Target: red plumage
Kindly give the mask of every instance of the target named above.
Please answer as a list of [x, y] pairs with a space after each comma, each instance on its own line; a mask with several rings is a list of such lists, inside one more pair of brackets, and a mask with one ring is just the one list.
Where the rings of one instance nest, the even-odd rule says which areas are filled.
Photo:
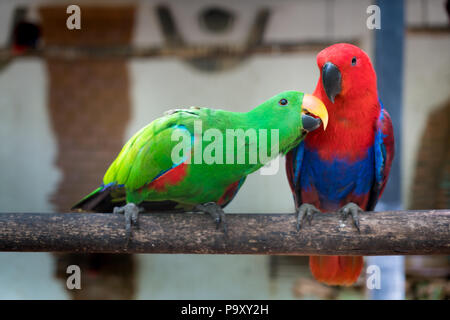
[[188, 165], [186, 161], [171, 169], [152, 181], [152, 182], [144, 187], [150, 190], [154, 189], [161, 192], [166, 191], [167, 186], [175, 185], [179, 183], [183, 180], [187, 173], [187, 169]]
[[[325, 199], [317, 188], [305, 188], [300, 181], [304, 183], [300, 176], [296, 176], [297, 167], [302, 165], [298, 159], [294, 159], [294, 151], [287, 154], [287, 174], [297, 207], [304, 203], [312, 204], [324, 212], [334, 211], [351, 201], [366, 211], [373, 210], [386, 184], [394, 154], [394, 142], [392, 125], [389, 115], [382, 107], [378, 98], [375, 73], [370, 59], [364, 51], [357, 47], [349, 44], [336, 44], [321, 51], [316, 58], [319, 70], [323, 70], [325, 64], [331, 62], [339, 71], [341, 76], [339, 92], [332, 101], [327, 94], [321, 74], [315, 90], [314, 95], [323, 101], [327, 108], [329, 115], [329, 120], [327, 130], [316, 130], [308, 134], [304, 142], [304, 152], [315, 152], [323, 163], [332, 163], [337, 160], [352, 164], [360, 161], [373, 162], [375, 177], [370, 178], [373, 184], [369, 191], [363, 194], [357, 194], [353, 190], [337, 201]], [[331, 285], [351, 285], [356, 281], [363, 267], [363, 257], [357, 256], [312, 256], [310, 260], [310, 268], [312, 273], [317, 280]], [[369, 148], [373, 148], [373, 159], [368, 157]], [[328, 181], [321, 181], [323, 185]], [[334, 172], [339, 175], [343, 172]]]
[[[329, 114], [329, 123], [326, 131], [316, 130], [310, 133], [305, 140], [307, 145], [318, 150], [322, 159], [346, 158], [350, 161], [359, 160], [367, 149], [374, 143], [375, 125], [380, 112], [380, 105], [378, 100], [376, 84], [376, 76], [369, 58], [360, 48], [347, 44], [336, 44], [321, 51], [317, 57], [317, 64], [321, 71], [325, 62], [331, 62], [338, 67], [342, 75], [341, 93], [336, 96], [334, 104], [329, 100], [324, 88], [321, 73], [313, 95], [322, 100], [326, 106]], [[353, 57], [357, 58], [356, 66], [350, 65]]]

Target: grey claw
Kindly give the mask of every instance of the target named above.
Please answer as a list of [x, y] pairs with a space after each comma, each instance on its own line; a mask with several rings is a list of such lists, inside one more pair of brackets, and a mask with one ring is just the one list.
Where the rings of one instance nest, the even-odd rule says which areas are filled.
[[352, 217], [354, 224], [360, 234], [360, 228], [359, 215], [358, 211], [352, 211]]
[[315, 213], [321, 212], [314, 205], [308, 204], [305, 203], [300, 206], [297, 211], [297, 232], [298, 230], [299, 232], [303, 225], [302, 223], [305, 218], [311, 226], [312, 222], [313, 216]]
[[300, 210], [297, 214], [297, 231], [300, 231], [301, 227], [301, 221], [302, 221], [304, 216], [304, 212], [300, 212]]
[[223, 228], [223, 230], [226, 236], [228, 230], [227, 225], [225, 218], [225, 214], [223, 214], [220, 219], [220, 223], [222, 224]]
[[225, 214], [223, 210], [220, 206], [213, 202], [197, 205], [194, 209], [208, 214], [213, 217], [214, 220], [216, 224], [216, 229], [219, 229], [220, 225], [222, 224], [225, 235], [227, 232], [227, 225], [225, 217]]
[[223, 226], [223, 230], [225, 234], [226, 236], [227, 234], [228, 229], [227, 225], [226, 218], [225, 219], [226, 216], [224, 212], [222, 212], [221, 221], [221, 222]]
[[120, 207], [116, 207], [112, 210], [114, 214], [118, 214], [122, 213], [124, 214], [125, 222], [126, 245], [128, 245], [130, 239], [132, 234], [131, 232], [131, 228], [132, 224], [137, 225], [138, 223], [138, 218], [139, 214], [143, 209], [138, 207], [133, 203], [129, 203], [124, 206]]
[[125, 220], [126, 225], [125, 227], [126, 231], [126, 235], [127, 245], [131, 237], [131, 220], [128, 220], [126, 217]]
[[354, 203], [350, 202], [341, 208], [339, 211], [342, 215], [343, 220], [345, 221], [349, 215], [351, 215], [353, 222], [353, 223], [360, 234], [360, 220], [359, 215], [363, 213], [364, 212], [359, 206]]
[[313, 217], [313, 213], [308, 214], [310, 215], [307, 214], [307, 220], [309, 225], [311, 226]]

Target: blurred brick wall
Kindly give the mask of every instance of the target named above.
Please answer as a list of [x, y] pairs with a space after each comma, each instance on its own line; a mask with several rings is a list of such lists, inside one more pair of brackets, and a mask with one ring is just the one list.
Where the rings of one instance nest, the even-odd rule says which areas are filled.
[[63, 174], [63, 178], [51, 199], [58, 211], [66, 211], [81, 198], [99, 186], [106, 170], [123, 146], [126, 127], [130, 117], [129, 82], [126, 62], [122, 60], [79, 60], [73, 61], [48, 59], [47, 63], [49, 82], [48, 104], [51, 121], [57, 137], [58, 147], [58, 156], [56, 164]]
[[42, 31], [44, 40], [46, 45], [71, 46], [79, 46], [100, 47], [129, 45], [132, 37], [135, 15], [135, 8], [132, 6], [87, 6], [81, 5], [81, 30], [69, 30], [66, 26], [66, 21], [70, 14], [66, 14], [66, 6], [49, 6], [40, 8], [40, 14], [42, 18]]
[[446, 209], [450, 208], [450, 100], [440, 108], [430, 114], [423, 134], [418, 153], [414, 182], [412, 188], [412, 201], [409, 209]]
[[[414, 181], [411, 189], [412, 195], [410, 209], [450, 209], [450, 99], [443, 106], [430, 114], [419, 146]], [[406, 294], [409, 299], [449, 299], [450, 291], [450, 261], [449, 256], [407, 256], [405, 270], [406, 268], [407, 283]]]
[[[58, 143], [57, 167], [61, 170], [62, 178], [51, 198], [57, 211], [67, 212], [74, 203], [100, 185], [103, 176], [109, 165], [119, 152], [124, 142], [124, 134], [130, 117], [131, 109], [129, 93], [129, 79], [126, 59], [59, 59], [47, 58], [48, 80], [48, 108], [52, 126]], [[66, 7], [40, 7], [44, 45], [100, 47], [104, 50], [131, 43], [134, 20], [134, 7], [111, 7], [89, 7], [81, 6], [81, 30], [67, 30], [66, 25]], [[57, 275], [64, 284], [67, 278], [66, 269], [69, 264], [79, 265], [82, 271], [82, 290], [70, 290], [73, 299], [128, 299], [134, 296], [134, 261], [131, 255], [84, 254], [56, 254], [57, 261]]]

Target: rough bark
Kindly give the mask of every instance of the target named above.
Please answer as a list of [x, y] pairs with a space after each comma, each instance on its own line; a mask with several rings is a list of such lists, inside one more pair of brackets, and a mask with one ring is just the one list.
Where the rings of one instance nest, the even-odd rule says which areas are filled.
[[337, 214], [316, 214], [311, 225], [306, 223], [300, 232], [296, 232], [294, 214], [227, 214], [228, 231], [225, 236], [222, 228], [216, 229], [212, 218], [204, 214], [188, 213], [140, 214], [139, 225], [133, 227], [133, 236], [126, 247], [124, 216], [123, 215], [75, 213], [66, 214], [14, 213], [0, 213], [0, 251], [92, 252], [133, 253], [244, 254], [301, 255], [401, 255], [450, 254], [450, 210], [432, 210], [428, 211], [397, 211], [364, 213], [361, 218], [361, 233], [357, 232], [350, 219], [344, 223]]

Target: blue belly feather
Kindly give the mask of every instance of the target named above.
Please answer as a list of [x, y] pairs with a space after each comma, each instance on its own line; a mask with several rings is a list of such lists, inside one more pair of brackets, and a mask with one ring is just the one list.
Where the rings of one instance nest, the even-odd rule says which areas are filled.
[[346, 199], [349, 194], [356, 196], [364, 196], [370, 191], [373, 185], [375, 176], [375, 164], [373, 147], [368, 149], [366, 155], [362, 160], [351, 162], [345, 159], [336, 159], [329, 161], [321, 159], [317, 151], [309, 150], [305, 145], [303, 152], [303, 157], [300, 171], [300, 188], [305, 192], [316, 190], [321, 200], [323, 199], [326, 203], [338, 205], [342, 200]]

